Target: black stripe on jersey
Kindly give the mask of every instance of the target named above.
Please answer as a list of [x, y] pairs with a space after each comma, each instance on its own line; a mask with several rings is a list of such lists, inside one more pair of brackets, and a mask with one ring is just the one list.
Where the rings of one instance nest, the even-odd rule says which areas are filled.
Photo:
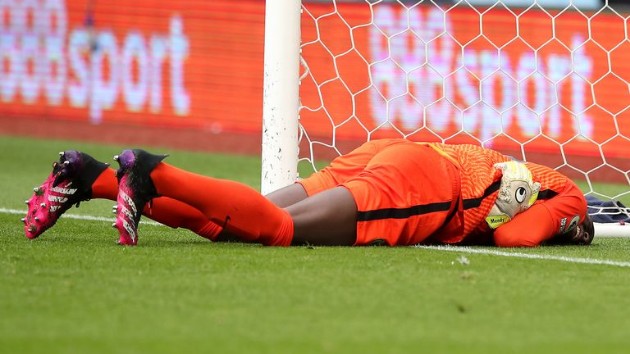
[[[418, 215], [426, 214], [434, 212], [449, 211], [452, 202], [440, 202], [422, 205], [418, 205], [403, 209], [393, 208], [380, 209], [368, 211], [359, 211], [357, 217], [357, 221], [367, 221], [385, 219], [403, 219]], [[465, 199], [463, 201], [464, 210], [475, 208], [480, 206], [483, 200], [490, 195], [500, 189], [500, 181], [496, 181], [485, 190], [483, 196], [477, 198]], [[550, 190], [543, 190], [539, 192], [538, 199], [549, 199], [557, 195], [557, 192]]]
[[451, 208], [452, 201], [446, 202], [438, 202], [429, 204], [412, 206], [412, 207], [400, 209], [396, 208], [390, 208], [367, 211], [359, 211], [357, 217], [357, 221], [367, 221], [385, 219], [403, 219], [418, 215], [420, 215], [434, 212], [447, 211]]
[[490, 185], [484, 192], [484, 193], [481, 197], [475, 198], [465, 199], [463, 200], [463, 204], [464, 210], [475, 208], [480, 206], [483, 200], [491, 194], [497, 191], [500, 187], [501, 181], [499, 180]]
[[[484, 193], [482, 197], [477, 198], [465, 199], [463, 201], [464, 210], [475, 208], [480, 206], [482, 201], [491, 194], [498, 190], [500, 187], [500, 181], [496, 181], [487, 188]], [[551, 198], [557, 195], [557, 192], [547, 189], [545, 190], [540, 190], [537, 199], [542, 200]]]

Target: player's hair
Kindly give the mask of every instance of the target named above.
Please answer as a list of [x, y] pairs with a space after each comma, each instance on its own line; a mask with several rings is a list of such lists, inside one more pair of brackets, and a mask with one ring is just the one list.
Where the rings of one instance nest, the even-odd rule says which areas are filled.
[[544, 244], [553, 245], [590, 245], [594, 237], [594, 225], [591, 217], [587, 214], [582, 222], [570, 232], [558, 234], [546, 242]]

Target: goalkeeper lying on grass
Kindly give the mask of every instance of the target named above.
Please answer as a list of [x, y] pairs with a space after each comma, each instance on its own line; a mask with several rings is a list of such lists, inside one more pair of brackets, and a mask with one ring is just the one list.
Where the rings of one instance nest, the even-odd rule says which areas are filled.
[[581, 190], [567, 177], [545, 166], [517, 162], [497, 152], [477, 146], [417, 143], [402, 139], [387, 139], [368, 142], [346, 155], [340, 156], [322, 170], [305, 179], [265, 196], [248, 186], [237, 182], [202, 176], [176, 168], [162, 161], [166, 156], [154, 155], [142, 150], [126, 150], [114, 157], [120, 167], [116, 170], [84, 153], [70, 150], [62, 153], [51, 174], [28, 202], [28, 211], [24, 220], [26, 238], [35, 238], [52, 226], [70, 206], [96, 197], [116, 200], [114, 226], [119, 231], [119, 244], [134, 245], [138, 242], [138, 224], [142, 215], [174, 228], [183, 227], [213, 241], [233, 239], [276, 246], [303, 245], [381, 245], [450, 244], [513, 246], [536, 246], [544, 244], [591, 244], [594, 234], [593, 225], [587, 213], [587, 205]]

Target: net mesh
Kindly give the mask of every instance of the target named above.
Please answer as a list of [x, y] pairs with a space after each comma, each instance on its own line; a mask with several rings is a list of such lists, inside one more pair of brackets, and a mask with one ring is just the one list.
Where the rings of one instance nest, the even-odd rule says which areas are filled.
[[[495, 149], [521, 160], [545, 164], [573, 178], [588, 195], [604, 200], [617, 200], [629, 205], [630, 191], [630, 34], [628, 13], [605, 4], [599, 8], [585, 9], [568, 2], [563, 8], [546, 8], [534, 0], [530, 6], [514, 7], [498, 1], [489, 6], [478, 6], [465, 1], [357, 1], [303, 1], [300, 130], [300, 171], [315, 171], [320, 161], [327, 161], [356, 147], [364, 141], [386, 137], [401, 137], [417, 141], [436, 141], [450, 143], [472, 143]], [[619, 211], [596, 209], [593, 213], [614, 213]]]

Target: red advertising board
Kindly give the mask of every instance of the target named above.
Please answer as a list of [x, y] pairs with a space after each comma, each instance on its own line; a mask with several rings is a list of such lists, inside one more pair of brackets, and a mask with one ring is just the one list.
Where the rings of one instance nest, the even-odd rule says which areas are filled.
[[[613, 13], [594, 14], [567, 10], [522, 9], [420, 6], [406, 7], [397, 3], [344, 2], [333, 5], [321, 2], [305, 3], [302, 25], [304, 72], [300, 95], [304, 108], [299, 118], [310, 134], [330, 140], [333, 133], [337, 139], [358, 139], [402, 135], [418, 140], [481, 141], [492, 147], [511, 147], [583, 155], [600, 155], [600, 145], [606, 157], [628, 157], [630, 130], [630, 46], [625, 18]], [[261, 128], [264, 24], [264, 1], [156, 1], [17, 0], [0, 2], [0, 112], [2, 116], [126, 123], [144, 125], [258, 132]]]
[[0, 55], [0, 111], [3, 115], [41, 117], [56, 119], [88, 120], [96, 124], [107, 121], [126, 122], [137, 124], [236, 129], [259, 129], [261, 123], [264, 16], [264, 1], [167, 1], [145, 0], [128, 1], [42, 0], [0, 1], [0, 29], [2, 36]]

